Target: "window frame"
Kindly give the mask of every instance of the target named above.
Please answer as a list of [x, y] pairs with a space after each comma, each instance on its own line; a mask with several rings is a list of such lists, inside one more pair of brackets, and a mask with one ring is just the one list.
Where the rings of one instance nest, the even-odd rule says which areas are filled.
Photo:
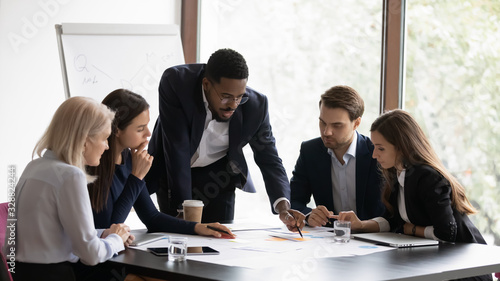
[[[403, 97], [404, 85], [404, 52], [405, 22], [406, 0], [383, 0], [382, 28], [381, 65], [380, 92], [380, 113], [393, 109], [399, 108], [403, 108], [404, 101]], [[182, 0], [181, 13], [181, 35], [185, 59], [186, 63], [195, 63], [199, 62], [199, 33], [200, 11], [201, 0]]]

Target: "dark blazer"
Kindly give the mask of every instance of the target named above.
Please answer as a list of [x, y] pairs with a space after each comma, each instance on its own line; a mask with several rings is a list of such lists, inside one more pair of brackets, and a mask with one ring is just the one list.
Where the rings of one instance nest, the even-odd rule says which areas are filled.
[[[414, 224], [420, 226], [434, 226], [434, 235], [441, 240], [452, 242], [477, 243], [486, 244], [486, 243], [479, 231], [472, 223], [467, 215], [461, 214], [451, 206], [451, 187], [448, 181], [439, 173], [429, 166], [426, 165], [407, 167], [405, 178], [404, 187], [404, 195], [407, 215], [409, 220]], [[388, 214], [384, 215], [391, 225], [391, 231], [403, 232], [404, 222], [399, 215], [397, 200], [399, 192], [399, 184], [396, 180], [392, 190], [389, 202], [393, 206], [395, 211], [393, 217]]]
[[[192, 199], [190, 159], [197, 149], [203, 133], [206, 114], [202, 94], [202, 80], [204, 76], [205, 64], [188, 64], [169, 68], [164, 73], [161, 79], [159, 89], [159, 115], [148, 148], [149, 153], [155, 157], [152, 168], [148, 174], [147, 181], [151, 193], [157, 190], [169, 187], [168, 194], [168, 199], [172, 208], [176, 208], [186, 199]], [[250, 99], [245, 104], [238, 106], [229, 123], [229, 150], [227, 154], [229, 163], [226, 170], [217, 175], [222, 179], [226, 175], [236, 176], [240, 179], [236, 186], [246, 192], [255, 192], [255, 188], [249, 177], [247, 164], [242, 149], [246, 144], [250, 144], [254, 154], [255, 161], [261, 170], [271, 204], [280, 197], [290, 198], [290, 189], [287, 175], [277, 151], [269, 120], [267, 97], [248, 87], [246, 91]], [[167, 178], [165, 183], [158, 179], [161, 175]]]
[[[306, 214], [311, 212], [311, 208], [306, 207], [313, 195], [316, 205], [323, 205], [330, 210], [334, 209], [332, 188], [331, 157], [321, 138], [316, 138], [302, 143], [299, 157], [296, 164], [290, 184], [291, 188], [292, 208], [300, 211]], [[385, 209], [381, 201], [381, 176], [378, 169], [376, 160], [372, 158], [372, 154], [374, 147], [372, 143], [368, 137], [358, 134], [356, 154], [356, 201], [357, 215], [360, 219], [364, 220], [383, 215]]]

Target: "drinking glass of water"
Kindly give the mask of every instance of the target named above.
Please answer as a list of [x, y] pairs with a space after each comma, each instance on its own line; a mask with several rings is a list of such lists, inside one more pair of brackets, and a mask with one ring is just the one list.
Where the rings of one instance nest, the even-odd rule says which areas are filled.
[[170, 237], [169, 252], [169, 260], [176, 261], [182, 261], [186, 260], [187, 250], [187, 240], [189, 240], [185, 237]]
[[341, 221], [338, 220], [334, 221], [334, 232], [335, 236], [333, 238], [335, 243], [347, 243], [350, 241], [351, 229], [351, 225], [350, 221]]

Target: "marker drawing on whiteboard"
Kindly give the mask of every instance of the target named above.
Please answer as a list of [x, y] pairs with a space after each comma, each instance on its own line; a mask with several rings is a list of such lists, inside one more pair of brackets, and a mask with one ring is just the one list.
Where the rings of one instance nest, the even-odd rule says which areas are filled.
[[87, 64], [87, 59], [85, 55], [81, 54], [74, 57], [74, 66], [77, 72], [81, 72], [85, 70], [86, 72], [90, 72], [89, 71], [86, 66]]
[[84, 77], [83, 80], [82, 84], [84, 85], [87, 84], [95, 84], [99, 82], [96, 77], [95, 75], [92, 77]]
[[99, 68], [98, 68], [94, 65], [91, 66], [96, 69], [96, 70], [100, 72], [106, 76], [110, 79], [113, 80], [113, 78], [105, 72]]

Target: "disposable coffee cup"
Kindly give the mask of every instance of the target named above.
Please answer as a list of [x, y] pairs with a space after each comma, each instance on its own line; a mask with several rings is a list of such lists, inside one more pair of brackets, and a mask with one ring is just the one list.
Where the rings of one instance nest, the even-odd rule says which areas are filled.
[[182, 205], [183, 207], [183, 216], [184, 220], [189, 221], [201, 223], [203, 208], [204, 205], [202, 200], [185, 200]]

